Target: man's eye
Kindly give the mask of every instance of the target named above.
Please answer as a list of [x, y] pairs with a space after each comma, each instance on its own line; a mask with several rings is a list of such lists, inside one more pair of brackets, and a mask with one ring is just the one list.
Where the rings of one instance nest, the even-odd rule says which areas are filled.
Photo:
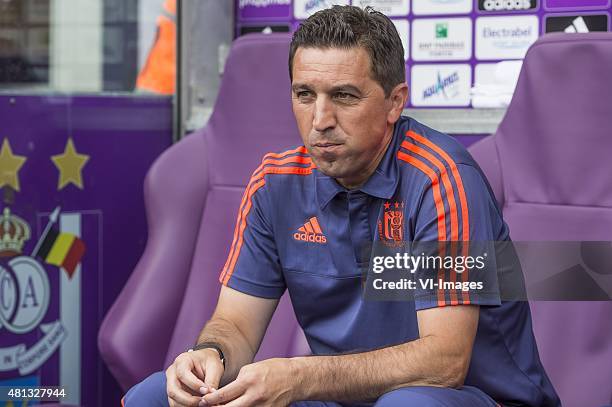
[[312, 95], [310, 91], [298, 91], [297, 93], [297, 97], [299, 98], [303, 98], [310, 97]]
[[335, 94], [336, 99], [345, 101], [352, 100], [356, 98], [355, 96], [349, 93], [343, 92], [339, 92]]

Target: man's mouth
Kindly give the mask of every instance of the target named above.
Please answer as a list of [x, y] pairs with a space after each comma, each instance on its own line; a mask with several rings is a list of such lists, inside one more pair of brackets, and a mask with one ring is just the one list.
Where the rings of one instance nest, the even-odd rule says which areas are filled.
[[313, 144], [313, 147], [320, 150], [325, 151], [330, 151], [334, 150], [342, 145], [342, 143], [324, 142], [320, 142]]
[[314, 149], [322, 159], [327, 160], [333, 160], [339, 153], [342, 147], [342, 143], [317, 143], [313, 145]]

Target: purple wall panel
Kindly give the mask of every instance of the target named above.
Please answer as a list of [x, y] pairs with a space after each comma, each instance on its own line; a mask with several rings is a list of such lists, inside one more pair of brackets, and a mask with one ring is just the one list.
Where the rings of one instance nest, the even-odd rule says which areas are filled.
[[[80, 396], [72, 393], [70, 401], [86, 406], [116, 406], [122, 393], [99, 357], [97, 346], [97, 334], [100, 323], [130, 274], [144, 248], [147, 239], [142, 186], [145, 174], [153, 160], [171, 144], [172, 120], [171, 98], [150, 97], [40, 96], [2, 95], [0, 99], [1, 144], [0, 159], [0, 187], [2, 194], [2, 210], [9, 209], [10, 213], [5, 220], [12, 224], [20, 218], [29, 226], [31, 236], [16, 253], [10, 253], [0, 245], [0, 280], [5, 279], [3, 294], [6, 304], [16, 301], [30, 309], [38, 310], [41, 320], [4, 309], [0, 310], [4, 328], [0, 333], [0, 384], [26, 379], [44, 385], [59, 385], [80, 382]], [[65, 270], [50, 263], [50, 259], [32, 253], [53, 211], [58, 205], [61, 209], [54, 229], [79, 236], [86, 248], [79, 267], [69, 279]], [[28, 361], [25, 356], [47, 337], [49, 328], [57, 327], [55, 340], [42, 357]], [[20, 319], [32, 323], [17, 332]], [[33, 273], [35, 283], [29, 284], [28, 275]], [[18, 262], [29, 261], [29, 269]], [[0, 235], [6, 231], [0, 226]]]

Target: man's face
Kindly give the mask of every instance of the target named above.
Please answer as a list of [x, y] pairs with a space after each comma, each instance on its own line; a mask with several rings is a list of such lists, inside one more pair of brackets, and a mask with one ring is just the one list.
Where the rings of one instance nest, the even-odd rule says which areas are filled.
[[332, 48], [298, 48], [293, 59], [292, 104], [293, 110], [302, 139], [318, 169], [327, 175], [335, 178], [347, 188], [357, 187], [367, 180], [380, 161], [392, 136], [394, 123], [398, 119], [404, 105], [407, 92], [406, 84], [399, 85], [394, 89], [389, 98], [385, 98], [384, 89], [371, 76], [370, 59], [365, 49], [358, 47], [348, 49]]

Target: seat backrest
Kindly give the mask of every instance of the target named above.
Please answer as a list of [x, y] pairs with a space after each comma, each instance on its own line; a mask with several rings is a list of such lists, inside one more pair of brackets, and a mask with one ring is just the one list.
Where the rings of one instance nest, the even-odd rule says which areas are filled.
[[[166, 365], [195, 340], [205, 321], [211, 316], [220, 288], [218, 277], [229, 251], [237, 213], [244, 189], [252, 173], [266, 153], [273, 151], [278, 152], [301, 143], [291, 108], [291, 97], [287, 63], [288, 59], [290, 37], [285, 34], [256, 34], [242, 37], [235, 41], [227, 61], [219, 94], [211, 117], [205, 129], [188, 137], [203, 137], [205, 145], [205, 159], [208, 176], [208, 188], [188, 282], [166, 359]], [[257, 358], [291, 355], [300, 334], [291, 306], [287, 298], [283, 298], [268, 329], [267, 333]]]
[[[124, 289], [107, 314], [101, 327], [98, 339], [100, 351], [109, 368], [125, 390], [151, 373], [169, 365], [179, 353], [192, 346], [204, 324], [211, 316], [217, 301], [220, 288], [218, 277], [229, 251], [237, 214], [243, 191], [253, 171], [267, 152], [284, 150], [301, 143], [292, 112], [287, 63], [290, 38], [287, 34], [252, 34], [235, 40], [228, 58], [220, 90], [213, 113], [205, 128], [188, 136], [165, 151], [153, 164], [145, 179], [145, 199], [149, 232], [145, 251]], [[283, 298], [269, 327], [257, 358], [287, 356], [308, 351], [288, 299]]]
[[[497, 132], [496, 140], [503, 176], [505, 203], [504, 214], [513, 225], [512, 235], [517, 239], [543, 239], [547, 237], [535, 235], [539, 229], [558, 239], [578, 239], [577, 234], [587, 230], [590, 240], [612, 238], [612, 161], [609, 156], [612, 149], [612, 33], [590, 33], [586, 34], [553, 34], [544, 36], [532, 46], [528, 52], [512, 102]], [[560, 216], [567, 217], [566, 223], [554, 222]]]
[[[503, 208], [504, 217], [514, 240], [561, 241], [599, 240], [612, 241], [612, 91], [612, 33], [590, 33], [586, 34], [551, 34], [541, 37], [527, 52], [513, 99], [496, 134], [469, 149], [485, 172]], [[597, 406], [612, 402], [612, 302], [533, 302], [532, 307], [533, 323], [542, 361], [564, 404], [568, 406]]]

